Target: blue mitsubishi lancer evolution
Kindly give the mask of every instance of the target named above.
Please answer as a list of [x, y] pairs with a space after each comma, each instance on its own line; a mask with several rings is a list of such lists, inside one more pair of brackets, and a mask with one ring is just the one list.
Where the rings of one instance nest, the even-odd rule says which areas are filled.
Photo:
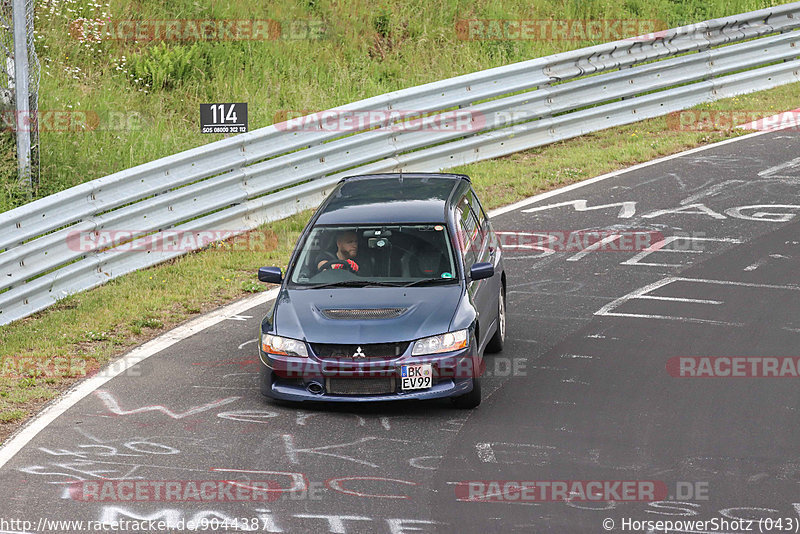
[[457, 407], [474, 408], [481, 403], [480, 381], [484, 351], [497, 352], [503, 349], [506, 327], [506, 280], [499, 241], [466, 175], [408, 173], [355, 176], [343, 179], [313, 216], [298, 241], [284, 277], [279, 267], [261, 267], [259, 280], [282, 285], [260, 327], [260, 391], [267, 397], [292, 401], [357, 402], [451, 398]]

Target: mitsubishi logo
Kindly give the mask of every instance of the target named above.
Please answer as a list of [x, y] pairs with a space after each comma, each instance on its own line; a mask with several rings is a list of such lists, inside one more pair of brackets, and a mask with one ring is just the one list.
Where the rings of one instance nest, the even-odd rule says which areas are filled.
[[359, 345], [356, 351], [353, 355], [352, 357], [355, 358], [366, 358], [366, 354], [363, 352], [361, 347]]

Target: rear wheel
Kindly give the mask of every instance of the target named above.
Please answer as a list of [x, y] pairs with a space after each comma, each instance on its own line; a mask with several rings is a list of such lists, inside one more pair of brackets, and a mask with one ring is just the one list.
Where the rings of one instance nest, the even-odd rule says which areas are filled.
[[463, 409], [471, 409], [480, 405], [481, 401], [481, 387], [479, 378], [475, 377], [473, 379], [473, 387], [472, 391], [464, 395], [457, 397], [451, 399], [456, 408]]
[[505, 290], [502, 288], [498, 301], [498, 312], [497, 329], [493, 336], [486, 345], [486, 351], [492, 353], [501, 352], [503, 349], [506, 332], [506, 303]]

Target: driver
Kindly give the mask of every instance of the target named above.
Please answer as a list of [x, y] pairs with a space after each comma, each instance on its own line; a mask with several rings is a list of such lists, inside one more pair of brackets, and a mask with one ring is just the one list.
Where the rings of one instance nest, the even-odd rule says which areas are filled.
[[319, 272], [329, 269], [346, 269], [363, 275], [365, 264], [361, 259], [357, 258], [358, 250], [358, 237], [355, 231], [350, 230], [338, 232], [336, 240], [337, 248], [336, 254], [326, 251], [321, 253], [317, 258], [317, 268]]

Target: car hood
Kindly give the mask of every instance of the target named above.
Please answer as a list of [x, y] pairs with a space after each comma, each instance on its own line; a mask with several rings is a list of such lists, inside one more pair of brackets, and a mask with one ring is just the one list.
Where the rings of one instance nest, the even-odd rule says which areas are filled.
[[[380, 287], [316, 289], [284, 289], [278, 297], [273, 317], [274, 331], [277, 335], [304, 340], [314, 343], [377, 343], [407, 341], [447, 332], [462, 295], [462, 289], [460, 283], [446, 286], [407, 288], [386, 288]], [[399, 315], [389, 318], [374, 319], [330, 318], [331, 309], [342, 310], [385, 309], [402, 309]]]

